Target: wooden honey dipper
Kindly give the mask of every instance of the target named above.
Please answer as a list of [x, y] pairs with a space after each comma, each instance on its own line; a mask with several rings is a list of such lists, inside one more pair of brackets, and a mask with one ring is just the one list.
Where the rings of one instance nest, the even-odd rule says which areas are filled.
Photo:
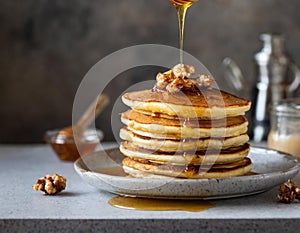
[[74, 134], [76, 134], [76, 139], [80, 139], [84, 133], [84, 132], [94, 119], [98, 118], [97, 117], [109, 103], [109, 99], [107, 95], [103, 94], [97, 96], [95, 100], [93, 101], [80, 118], [75, 125], [70, 126], [64, 128], [59, 132], [57, 137], [74, 137]]

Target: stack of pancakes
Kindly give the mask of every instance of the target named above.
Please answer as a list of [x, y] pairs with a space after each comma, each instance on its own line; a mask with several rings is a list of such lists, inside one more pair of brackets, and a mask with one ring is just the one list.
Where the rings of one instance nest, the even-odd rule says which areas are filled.
[[134, 177], [162, 177], [199, 178], [222, 178], [243, 175], [251, 171], [252, 166], [251, 161], [247, 156], [249, 149], [247, 130], [248, 123], [244, 113], [250, 108], [251, 102], [213, 88], [203, 88], [198, 91], [186, 91], [178, 93], [172, 93], [165, 91], [145, 90], [127, 93], [122, 98], [123, 102], [132, 109], [122, 114], [121, 120], [126, 126], [120, 130], [120, 137], [124, 140], [120, 146], [120, 150], [125, 157], [123, 164], [124, 171]]

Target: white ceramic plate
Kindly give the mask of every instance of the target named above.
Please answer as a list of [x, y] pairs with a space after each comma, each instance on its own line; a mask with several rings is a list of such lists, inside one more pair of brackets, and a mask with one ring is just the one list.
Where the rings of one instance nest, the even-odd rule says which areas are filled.
[[128, 196], [155, 198], [184, 199], [214, 199], [236, 197], [254, 194], [266, 191], [294, 177], [300, 169], [298, 161], [295, 157], [278, 151], [262, 148], [252, 147], [249, 154], [254, 166], [252, 171], [255, 175], [218, 179], [184, 179], [166, 178], [168, 179], [148, 178], [144, 179], [127, 177], [125, 173], [122, 171], [121, 164], [123, 157], [118, 148], [100, 151], [91, 154], [77, 160], [74, 165], [77, 172], [87, 183], [101, 190], [121, 195]]

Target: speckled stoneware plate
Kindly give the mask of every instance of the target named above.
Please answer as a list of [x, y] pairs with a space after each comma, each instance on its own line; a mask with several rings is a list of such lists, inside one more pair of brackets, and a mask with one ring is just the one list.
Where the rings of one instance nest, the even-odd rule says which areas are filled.
[[275, 187], [296, 175], [300, 169], [298, 161], [295, 157], [290, 155], [273, 150], [262, 148], [252, 147], [249, 154], [254, 166], [250, 175], [237, 177], [218, 179], [182, 179], [168, 178], [164, 179], [152, 178], [136, 178], [128, 177], [123, 171], [121, 167], [121, 162], [124, 157], [117, 148], [95, 152], [77, 160], [74, 165], [77, 172], [86, 182], [102, 191], [107, 191], [116, 194], [127, 196], [154, 198], [183, 199], [214, 199], [244, 196], [263, 192]]

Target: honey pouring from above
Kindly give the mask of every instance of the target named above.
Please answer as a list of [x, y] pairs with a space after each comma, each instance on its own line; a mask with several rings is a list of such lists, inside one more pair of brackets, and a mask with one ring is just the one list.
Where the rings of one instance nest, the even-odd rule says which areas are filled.
[[91, 122], [97, 118], [97, 117], [109, 103], [109, 99], [107, 95], [101, 94], [93, 101], [80, 118], [75, 125], [64, 128], [60, 130], [51, 130], [46, 132], [45, 138], [46, 142], [50, 144], [61, 160], [74, 161], [82, 155], [84, 155], [93, 152], [99, 143], [103, 136], [102, 132], [98, 130], [90, 130], [86, 128], [91, 124]]
[[183, 64], [183, 48], [184, 34], [185, 16], [188, 8], [194, 3], [198, 1], [199, 0], [170, 0], [170, 2], [174, 5], [177, 10], [179, 26], [180, 38], [180, 64]]

